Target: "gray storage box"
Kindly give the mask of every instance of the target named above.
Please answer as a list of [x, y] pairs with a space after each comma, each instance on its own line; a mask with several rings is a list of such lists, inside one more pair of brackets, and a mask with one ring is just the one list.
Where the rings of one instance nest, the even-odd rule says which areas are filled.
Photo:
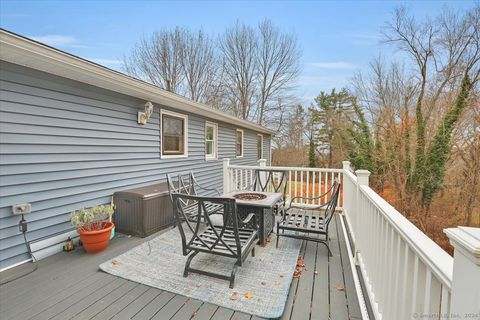
[[162, 229], [174, 224], [173, 208], [169, 197], [167, 183], [161, 183], [145, 187], [117, 192], [114, 193], [115, 214], [113, 216], [116, 231], [122, 233], [145, 237]]

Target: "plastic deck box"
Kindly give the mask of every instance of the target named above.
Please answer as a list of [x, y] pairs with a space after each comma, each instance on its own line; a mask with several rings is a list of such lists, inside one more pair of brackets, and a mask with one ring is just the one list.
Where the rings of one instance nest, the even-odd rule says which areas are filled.
[[174, 224], [173, 208], [169, 197], [167, 183], [161, 183], [144, 187], [116, 192], [114, 194], [115, 212], [113, 216], [113, 220], [115, 224], [116, 232], [143, 237], [145, 237]]

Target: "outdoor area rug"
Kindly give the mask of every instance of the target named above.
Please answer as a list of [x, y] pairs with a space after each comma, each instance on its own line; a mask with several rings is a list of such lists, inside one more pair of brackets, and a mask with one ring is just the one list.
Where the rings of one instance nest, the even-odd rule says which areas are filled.
[[[186, 257], [182, 256], [181, 239], [177, 227], [122, 254], [100, 265], [100, 269], [108, 273], [133, 281], [238, 311], [266, 318], [277, 318], [282, 315], [285, 305], [301, 245], [300, 239], [282, 238], [278, 249], [275, 248], [275, 235], [273, 234], [270, 242], [264, 247], [256, 246], [256, 257], [249, 256], [242, 267], [237, 269], [234, 289], [230, 289], [228, 281], [218, 279], [193, 273], [189, 273], [188, 277], [184, 278], [183, 273]], [[192, 260], [191, 267], [230, 275], [234, 263], [233, 259], [200, 253]]]

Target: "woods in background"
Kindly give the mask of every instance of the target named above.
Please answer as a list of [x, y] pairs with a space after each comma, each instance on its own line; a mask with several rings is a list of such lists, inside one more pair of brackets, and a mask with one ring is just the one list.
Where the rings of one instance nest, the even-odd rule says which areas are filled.
[[[384, 45], [396, 47], [400, 61], [386, 61], [380, 58], [372, 61], [368, 72], [356, 73], [348, 89], [320, 93], [310, 108], [290, 119], [289, 126], [297, 127], [298, 118], [303, 118], [305, 142], [301, 152], [306, 155], [298, 165], [329, 167], [341, 167], [341, 160], [349, 159], [356, 169], [369, 169], [372, 173], [372, 186], [431, 237], [446, 247], [447, 243], [442, 231], [446, 227], [460, 225], [480, 225], [480, 94], [479, 90], [480, 72], [480, 4], [473, 11], [461, 13], [445, 9], [438, 17], [419, 22], [402, 7], [396, 10], [391, 21], [384, 30]], [[275, 156], [281, 158], [282, 150], [276, 150]], [[287, 149], [294, 145], [286, 142]]]

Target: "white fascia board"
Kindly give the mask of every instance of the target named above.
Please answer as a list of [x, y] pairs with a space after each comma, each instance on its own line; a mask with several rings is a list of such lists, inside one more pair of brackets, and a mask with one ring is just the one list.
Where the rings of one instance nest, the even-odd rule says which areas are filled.
[[243, 127], [258, 132], [274, 135], [274, 131], [216, 110], [178, 95], [161, 89], [153, 85], [78, 57], [37, 42], [0, 29], [0, 59], [12, 63], [17, 64], [88, 84], [138, 98], [186, 112], [197, 114], [213, 119]]

